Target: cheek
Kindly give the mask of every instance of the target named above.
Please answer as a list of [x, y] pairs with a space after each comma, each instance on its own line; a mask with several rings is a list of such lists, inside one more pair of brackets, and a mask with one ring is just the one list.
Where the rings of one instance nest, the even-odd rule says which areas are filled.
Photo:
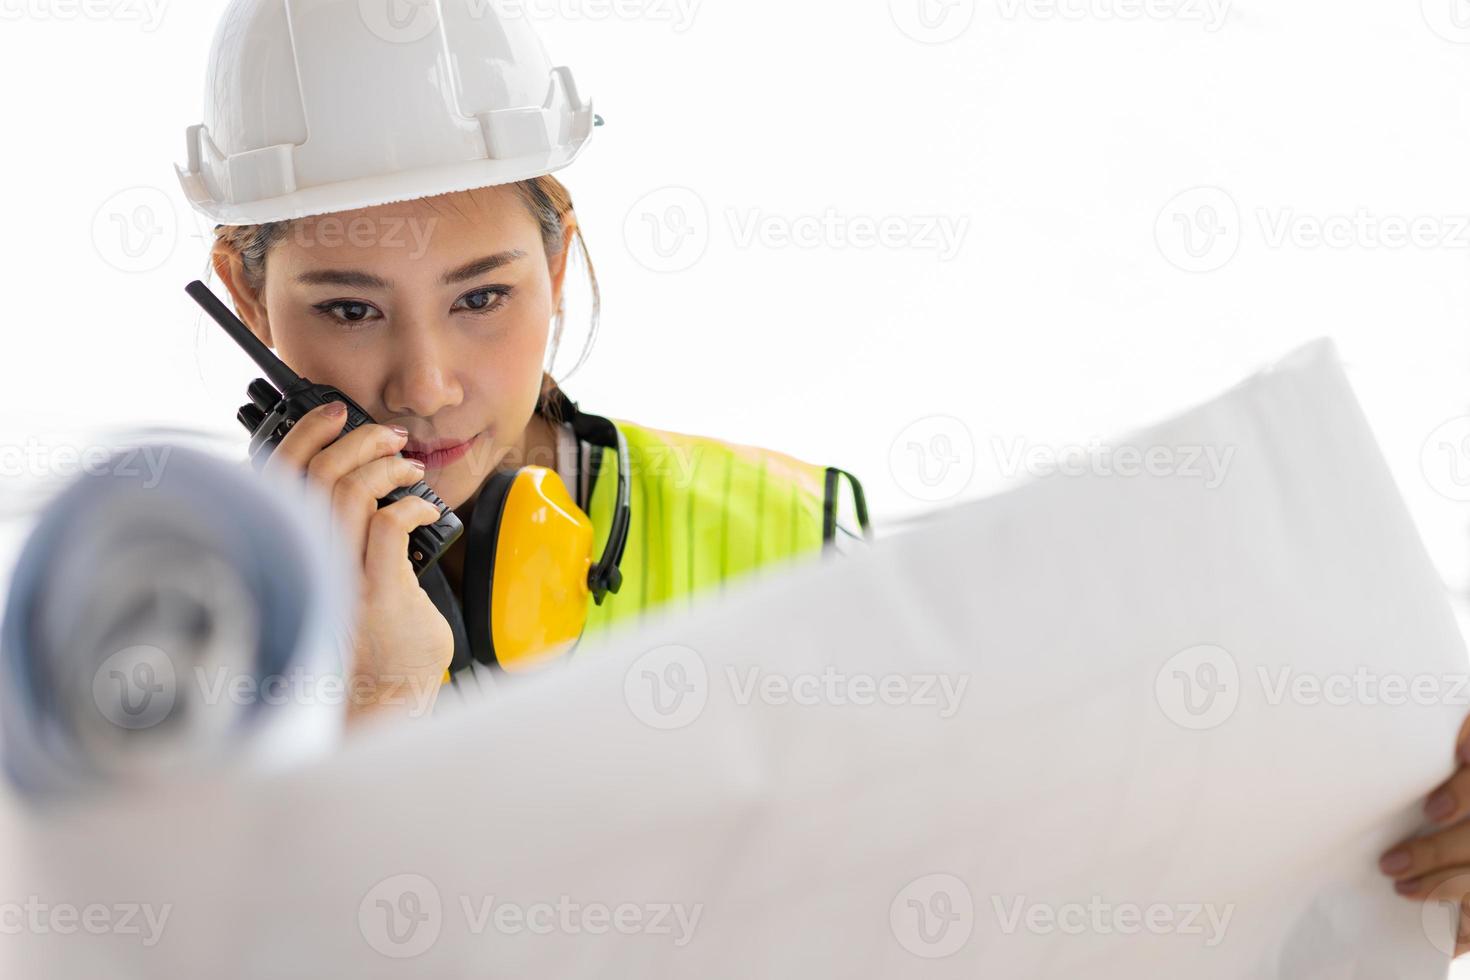
[[528, 422], [540, 392], [543, 367], [549, 333], [549, 325], [543, 318], [523, 316], [513, 323], [507, 323], [506, 328], [498, 337], [477, 347], [472, 356], [474, 385], [495, 407], [502, 420], [509, 423], [509, 415], [524, 415]]

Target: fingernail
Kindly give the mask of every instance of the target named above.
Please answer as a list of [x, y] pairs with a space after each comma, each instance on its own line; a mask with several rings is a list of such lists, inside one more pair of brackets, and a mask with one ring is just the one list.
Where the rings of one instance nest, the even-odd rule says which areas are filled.
[[1428, 818], [1436, 822], [1444, 820], [1452, 814], [1456, 807], [1456, 801], [1454, 795], [1447, 789], [1440, 789], [1431, 795], [1425, 805], [1425, 813]]
[[1380, 867], [1383, 873], [1391, 875], [1400, 873], [1408, 869], [1411, 864], [1411, 858], [1407, 849], [1397, 848], [1385, 854], [1380, 860]]
[[405, 457], [412, 466], [421, 471], [425, 470], [425, 465], [424, 461], [416, 458], [409, 457]]
[[408, 434], [408, 430], [404, 427], [397, 425], [389, 425], [388, 427], [401, 438], [407, 438]]
[[1420, 879], [1409, 879], [1402, 881], [1396, 882], [1395, 889], [1398, 893], [1406, 895], [1414, 893], [1419, 890], [1420, 884]]
[[346, 413], [346, 405], [339, 401], [333, 401], [328, 403], [325, 409], [323, 410], [323, 414], [334, 419], [340, 417]]

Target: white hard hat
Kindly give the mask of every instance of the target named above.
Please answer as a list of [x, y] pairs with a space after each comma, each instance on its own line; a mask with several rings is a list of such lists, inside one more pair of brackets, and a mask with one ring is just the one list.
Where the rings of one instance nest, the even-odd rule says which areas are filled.
[[219, 225], [253, 224], [359, 208], [524, 180], [570, 165], [601, 121], [577, 90], [569, 68], [553, 67], [523, 8], [508, 0], [232, 0], [217, 28], [207, 75], [204, 122], [187, 129], [187, 166], [176, 169], [190, 204]]

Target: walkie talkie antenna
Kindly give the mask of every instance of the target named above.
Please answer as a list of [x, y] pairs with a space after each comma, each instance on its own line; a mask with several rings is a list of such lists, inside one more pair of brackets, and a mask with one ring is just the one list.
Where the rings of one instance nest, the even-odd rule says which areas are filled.
[[283, 392], [300, 382], [300, 377], [263, 344], [238, 317], [233, 314], [203, 282], [196, 280], [186, 285], [186, 291], [244, 350], [256, 363], [275, 387]]

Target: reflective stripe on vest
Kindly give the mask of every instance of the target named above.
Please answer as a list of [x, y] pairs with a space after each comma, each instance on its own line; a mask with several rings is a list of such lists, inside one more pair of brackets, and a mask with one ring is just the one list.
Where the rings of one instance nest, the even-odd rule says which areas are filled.
[[[760, 569], [822, 553], [827, 488], [826, 469], [771, 450], [732, 444], [709, 438], [661, 431], [615, 419], [626, 440], [631, 461], [631, 530], [621, 565], [623, 579], [620, 591], [591, 608], [583, 637], [593, 636], [622, 620], [638, 617], [668, 603], [689, 603], [698, 594]], [[604, 449], [588, 511], [596, 532], [594, 554], [601, 554], [610, 527], [617, 480], [616, 451]]]

